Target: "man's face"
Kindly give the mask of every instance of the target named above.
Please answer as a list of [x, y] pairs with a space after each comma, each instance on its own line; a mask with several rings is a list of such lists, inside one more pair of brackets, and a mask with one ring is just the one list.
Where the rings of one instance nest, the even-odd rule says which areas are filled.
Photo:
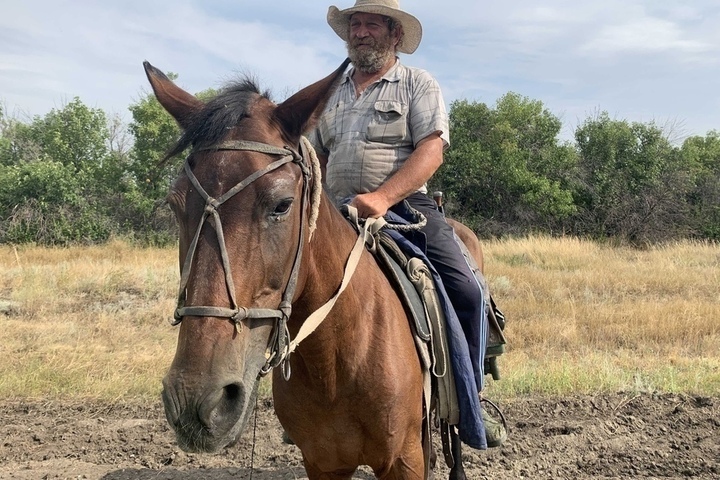
[[348, 54], [354, 66], [359, 70], [365, 73], [375, 73], [381, 70], [388, 60], [395, 57], [395, 46], [398, 40], [396, 32], [390, 32], [385, 17], [377, 14], [361, 13], [354, 13], [350, 19], [349, 32], [349, 39], [347, 43]]

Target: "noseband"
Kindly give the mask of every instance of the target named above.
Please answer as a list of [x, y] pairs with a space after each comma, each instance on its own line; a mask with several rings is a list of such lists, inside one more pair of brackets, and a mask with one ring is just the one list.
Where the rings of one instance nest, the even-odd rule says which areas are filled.
[[[239, 333], [242, 329], [242, 322], [246, 319], [275, 319], [276, 323], [269, 343], [266, 364], [261, 371], [262, 376], [285, 360], [289, 337], [287, 322], [290, 316], [292, 307], [291, 303], [296, 289], [303, 249], [305, 229], [305, 214], [308, 198], [311, 170], [307, 162], [308, 154], [302, 141], [300, 145], [300, 152], [288, 146], [278, 147], [263, 143], [250, 141], [226, 141], [214, 146], [196, 149], [192, 152], [229, 150], [255, 152], [281, 157], [262, 169], [255, 171], [218, 198], [211, 197], [200, 184], [190, 167], [189, 158], [185, 161], [184, 169], [189, 179], [205, 202], [205, 207], [183, 264], [177, 305], [171, 325], [177, 325], [187, 316], [229, 318]], [[237, 305], [235, 290], [231, 267], [218, 208], [224, 203], [259, 178], [291, 162], [299, 165], [303, 174], [303, 182], [300, 208], [301, 212], [300, 230], [298, 244], [292, 269], [280, 303], [277, 309], [241, 307]], [[225, 277], [225, 281], [231, 304], [230, 308], [214, 306], [186, 306], [187, 294], [187, 287], [200, 235], [206, 220], [212, 215], [220, 250]]]

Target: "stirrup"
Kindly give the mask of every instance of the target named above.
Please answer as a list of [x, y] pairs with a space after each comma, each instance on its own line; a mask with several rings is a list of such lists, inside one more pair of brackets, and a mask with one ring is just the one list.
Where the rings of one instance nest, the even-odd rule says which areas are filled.
[[[500, 418], [500, 423], [496, 422], [495, 418], [489, 416], [489, 414], [486, 414], [493, 423], [502, 427], [501, 436], [493, 441], [488, 441], [488, 447], [492, 448], [500, 446], [504, 443], [507, 438], [508, 432], [507, 422], [506, 418], [503, 413], [495, 403], [489, 400], [484, 398], [480, 398], [480, 402], [483, 403], [484, 402], [492, 407], [499, 416]], [[483, 412], [485, 412], [488, 410], [484, 407]], [[486, 432], [486, 441], [487, 439], [487, 430]], [[487, 422], [487, 419], [484, 420]]]
[[480, 402], [483, 403], [483, 402], [488, 404], [493, 407], [493, 409], [497, 412], [501, 419], [504, 428], [507, 430], [507, 423], [506, 418], [502, 412], [496, 404], [490, 400], [486, 398], [480, 398]]

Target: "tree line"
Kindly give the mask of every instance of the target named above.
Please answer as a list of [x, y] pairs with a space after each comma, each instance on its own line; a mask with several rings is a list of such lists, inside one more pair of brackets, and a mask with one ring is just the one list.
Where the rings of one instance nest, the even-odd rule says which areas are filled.
[[674, 132], [666, 132], [655, 124], [613, 119], [603, 111], [584, 120], [574, 131], [574, 142], [560, 141], [561, 121], [538, 101], [510, 92], [502, 97], [491, 107], [479, 102], [455, 101], [450, 108], [451, 146], [446, 155], [444, 164], [431, 186], [446, 192], [449, 199], [448, 213], [462, 220], [483, 236], [522, 235], [533, 233], [576, 236], [598, 240], [611, 240], [640, 245], [684, 238], [720, 240], [720, 132], [712, 130], [705, 136], [690, 136], [677, 146], [668, 138]]
[[[647, 244], [682, 238], [720, 240], [720, 133], [711, 130], [706, 136], [691, 136], [677, 146], [669, 138], [669, 134], [655, 124], [613, 119], [604, 111], [586, 119], [574, 132], [574, 142], [559, 140], [563, 122], [545, 108], [542, 102], [509, 92], [492, 105], [462, 100], [450, 104], [451, 143], [444, 162], [429, 188], [445, 192], [447, 213], [469, 225], [483, 237], [538, 233]], [[169, 186], [180, 169], [182, 157], [161, 161], [180, 133], [178, 127], [150, 93], [128, 107], [133, 119], [125, 126], [118, 116], [110, 117], [100, 109], [89, 108], [77, 97], [60, 109], [23, 121], [0, 112], [0, 242], [57, 245], [104, 242], [112, 238], [121, 238], [147, 245], [164, 245], [176, 241], [176, 224], [165, 201]], [[206, 99], [217, 92], [209, 89], [197, 95]]]

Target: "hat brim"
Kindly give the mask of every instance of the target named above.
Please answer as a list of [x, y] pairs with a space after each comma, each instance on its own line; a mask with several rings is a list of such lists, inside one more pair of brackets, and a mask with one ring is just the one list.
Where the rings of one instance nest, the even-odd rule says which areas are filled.
[[327, 18], [328, 23], [336, 34], [347, 43], [349, 31], [349, 20], [352, 15], [359, 12], [377, 14], [390, 17], [397, 21], [402, 25], [404, 34], [403, 41], [397, 51], [408, 54], [412, 54], [419, 46], [422, 36], [422, 27], [418, 19], [412, 15], [403, 11], [380, 5], [366, 5], [358, 7], [352, 7], [344, 10], [340, 10], [335, 6], [330, 6], [328, 11]]

